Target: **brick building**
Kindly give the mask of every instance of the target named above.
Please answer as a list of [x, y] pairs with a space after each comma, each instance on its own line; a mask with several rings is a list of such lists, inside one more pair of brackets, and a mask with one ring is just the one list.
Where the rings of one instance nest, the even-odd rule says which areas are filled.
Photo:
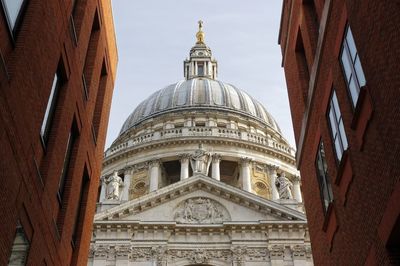
[[0, 0], [0, 7], [0, 183], [0, 265], [82, 265], [86, 263], [91, 233], [91, 226], [94, 213], [110, 106], [116, 70], [117, 55], [110, 0], [45, 1], [37, 0]]
[[297, 161], [302, 177], [302, 187], [309, 226], [315, 265], [384, 265], [400, 263], [400, 203], [400, 162], [400, 110], [399, 106], [400, 92], [399, 64], [400, 60], [400, 2], [385, 0], [380, 1], [370, 0], [284, 0], [283, 5], [279, 41], [283, 56], [282, 64], [285, 72], [297, 147]]

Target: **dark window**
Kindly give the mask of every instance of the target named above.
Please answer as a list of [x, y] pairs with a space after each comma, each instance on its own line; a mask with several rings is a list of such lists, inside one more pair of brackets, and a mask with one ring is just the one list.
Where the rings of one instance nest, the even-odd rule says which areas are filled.
[[332, 136], [336, 154], [337, 160], [340, 161], [343, 155], [343, 152], [347, 149], [348, 145], [347, 139], [345, 131], [342, 117], [338, 102], [337, 96], [334, 90], [330, 100], [329, 112], [328, 117], [329, 115], [329, 122]]
[[327, 210], [329, 205], [333, 200], [333, 195], [331, 186], [329, 180], [327, 165], [325, 157], [325, 152], [323, 142], [321, 141], [318, 148], [317, 155], [315, 163], [317, 173], [317, 177], [319, 185], [320, 191], [320, 195], [323, 206], [323, 207], [325, 214]]
[[309, 38], [310, 43], [313, 48], [313, 57], [315, 54], [315, 50], [317, 46], [318, 37], [319, 33], [319, 24], [318, 17], [315, 5], [314, 0], [303, 0], [303, 18], [307, 27]]
[[300, 82], [299, 86], [301, 90], [303, 103], [306, 103], [308, 95], [309, 83], [310, 76], [309, 71], [308, 63], [307, 60], [303, 43], [302, 33], [301, 32], [299, 28], [297, 39], [296, 42], [295, 52]]
[[[68, 187], [70, 187], [71, 181], [71, 171], [73, 163], [73, 159], [76, 158], [77, 146], [79, 134], [75, 119], [68, 135], [67, 143], [65, 153], [64, 160], [59, 179], [59, 184], [57, 194], [57, 198], [59, 202], [60, 207], [57, 214], [57, 221], [55, 221], [55, 227], [56, 225], [58, 235], [61, 236], [63, 229], [66, 212], [67, 206], [65, 198], [67, 193], [66, 189]], [[69, 190], [68, 194], [70, 194]]]
[[74, 247], [79, 243], [81, 235], [84, 216], [87, 202], [87, 198], [89, 187], [90, 176], [89, 175], [86, 167], [85, 166], [82, 178], [81, 185], [79, 193], [78, 205], [75, 212], [74, 223], [73, 228], [72, 243]]
[[68, 175], [71, 162], [72, 154], [78, 135], [77, 127], [74, 124], [68, 136], [66, 149], [65, 153], [63, 166], [61, 172], [59, 180], [58, 194], [58, 198], [61, 205], [65, 191], [65, 187]]
[[20, 266], [26, 265], [26, 263], [30, 246], [30, 244], [23, 228], [19, 221], [18, 220], [16, 228], [16, 231], [13, 244], [11, 249], [11, 253], [8, 261], [8, 265], [16, 266], [18, 265], [22, 265]]
[[204, 65], [202, 64], [198, 64], [198, 74], [199, 76], [203, 76], [204, 74]]
[[47, 105], [43, 119], [40, 132], [40, 135], [44, 144], [47, 144], [49, 134], [54, 116], [55, 110], [60, 88], [62, 83], [61, 75], [60, 75], [59, 71], [57, 71], [53, 79], [53, 80], [49, 97]]
[[351, 30], [349, 25], [346, 30], [345, 36], [342, 44], [341, 59], [342, 66], [350, 96], [352, 101], [353, 107], [355, 107], [360, 93], [360, 88], [366, 84], [366, 81], [359, 57]]
[[96, 10], [92, 24], [91, 32], [87, 50], [86, 55], [84, 67], [82, 77], [85, 99], [87, 100], [88, 99], [91, 87], [92, 76], [95, 63], [95, 57], [96, 55], [99, 38], [100, 32], [100, 22], [99, 18], [98, 11]]
[[104, 108], [103, 108], [106, 90], [107, 80], [107, 68], [105, 59], [103, 59], [102, 67], [100, 75], [100, 77], [97, 94], [96, 99], [95, 107], [93, 115], [92, 124], [92, 130], [94, 142], [96, 143], [98, 136], [99, 133], [102, 114]]
[[78, 1], [77, 0], [73, 0], [72, 15], [71, 13], [70, 20], [70, 28], [71, 36], [73, 40], [75, 45], [77, 45], [78, 40], [76, 28], [75, 21], [75, 17], [76, 17]]
[[24, 8], [27, 2], [27, 0], [1, 0], [5, 15], [11, 32], [14, 34], [19, 23], [20, 18]]

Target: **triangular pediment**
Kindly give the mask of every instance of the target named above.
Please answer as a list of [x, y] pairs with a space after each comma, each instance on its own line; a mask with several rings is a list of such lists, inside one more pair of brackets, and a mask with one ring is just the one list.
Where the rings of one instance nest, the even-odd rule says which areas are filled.
[[279, 221], [283, 222], [288, 221], [306, 222], [306, 218], [303, 213], [279, 203], [262, 198], [256, 195], [231, 186], [203, 175], [197, 175], [147, 194], [137, 199], [132, 200], [106, 210], [95, 215], [95, 222], [106, 221], [123, 221], [150, 222], [154, 221], [161, 222], [194, 223], [201, 222], [219, 223], [242, 222], [260, 222]]

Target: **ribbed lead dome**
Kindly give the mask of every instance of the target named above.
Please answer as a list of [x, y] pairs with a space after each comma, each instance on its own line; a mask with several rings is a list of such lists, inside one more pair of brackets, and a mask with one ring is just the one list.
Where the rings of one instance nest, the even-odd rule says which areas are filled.
[[220, 81], [207, 78], [192, 78], [194, 79], [185, 80], [168, 86], [154, 93], [140, 104], [138, 106], [128, 118], [125, 122], [119, 134], [121, 135], [130, 128], [135, 126], [143, 121], [161, 114], [183, 110], [199, 109], [208, 110], [221, 110], [238, 113], [252, 117], [268, 125], [279, 132], [281, 131], [273, 118], [259, 102], [254, 99], [245, 92], [239, 89], [234, 86]]

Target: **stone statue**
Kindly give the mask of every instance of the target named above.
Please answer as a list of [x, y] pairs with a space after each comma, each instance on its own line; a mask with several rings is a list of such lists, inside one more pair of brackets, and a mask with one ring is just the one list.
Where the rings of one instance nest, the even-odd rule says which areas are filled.
[[277, 178], [275, 182], [275, 184], [278, 190], [280, 199], [293, 199], [292, 192], [291, 192], [293, 184], [288, 178], [287, 179], [284, 172], [282, 172]]
[[211, 154], [202, 149], [202, 144], [199, 144], [199, 148], [195, 151], [195, 153], [190, 156], [190, 161], [193, 172], [193, 174], [197, 174], [199, 173], [203, 174], [207, 176], [208, 174], [209, 167], [211, 163]]
[[113, 175], [106, 179], [105, 182], [107, 184], [106, 195], [106, 199], [119, 200], [120, 198], [120, 187], [123, 186], [123, 182], [121, 177], [118, 176], [118, 172], [116, 171], [114, 171]]
[[199, 20], [201, 21], [198, 21], [199, 27], [199, 29], [196, 35], [198, 45], [199, 44], [204, 44], [204, 35], [205, 35], [203, 31], [202, 32], [203, 21]]

